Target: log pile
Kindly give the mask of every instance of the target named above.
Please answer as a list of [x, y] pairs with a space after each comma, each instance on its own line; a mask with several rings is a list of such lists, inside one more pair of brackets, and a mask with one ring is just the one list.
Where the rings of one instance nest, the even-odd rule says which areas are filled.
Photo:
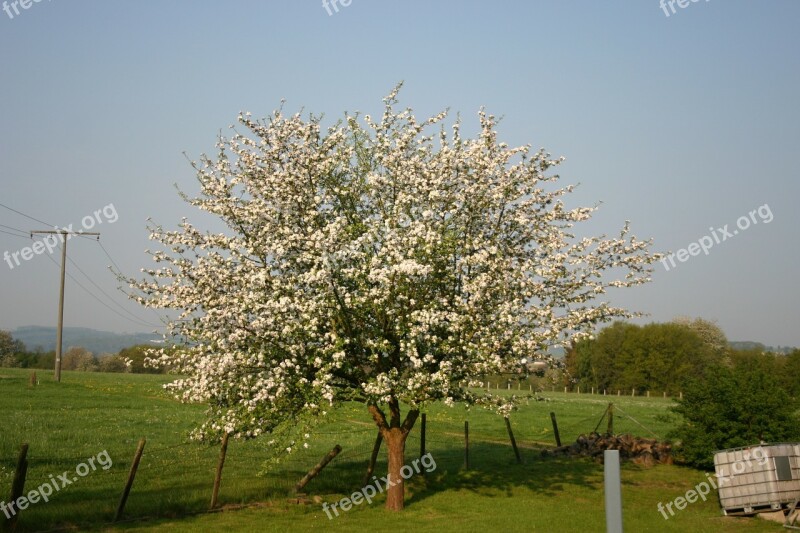
[[643, 466], [650, 467], [657, 463], [666, 464], [673, 464], [670, 444], [653, 439], [633, 436], [629, 434], [613, 435], [594, 433], [580, 435], [574, 443], [543, 452], [544, 455], [557, 456], [586, 456], [602, 462], [604, 450], [619, 450], [621, 459], [628, 459]]

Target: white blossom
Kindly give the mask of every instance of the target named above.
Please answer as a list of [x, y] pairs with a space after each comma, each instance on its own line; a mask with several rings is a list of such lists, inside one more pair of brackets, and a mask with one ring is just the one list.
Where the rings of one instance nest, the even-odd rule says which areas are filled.
[[431, 401], [488, 405], [507, 416], [515, 402], [469, 391], [463, 384], [479, 382], [480, 377], [521, 368], [520, 359], [544, 359], [547, 348], [592, 332], [598, 323], [634, 315], [603, 300], [609, 288], [632, 287], [649, 281], [651, 266], [660, 256], [649, 251], [651, 243], [632, 236], [627, 222], [617, 237], [573, 237], [573, 226], [590, 218], [596, 208], [568, 208], [565, 201], [573, 186], [561, 186], [552, 170], [564, 160], [526, 146], [510, 147], [497, 141], [496, 119], [481, 109], [476, 139], [461, 138], [459, 122], [433, 136], [428, 133], [446, 118], [445, 112], [419, 123], [409, 110], [395, 111], [397, 89], [388, 97], [381, 120], [347, 114], [343, 121], [324, 130], [319, 118], [276, 112], [265, 120], [253, 120], [249, 113], [239, 114], [240, 131], [219, 139], [217, 155], [194, 163], [199, 185], [198, 197], [186, 198], [191, 205], [219, 218], [229, 229], [223, 233], [203, 231], [184, 218], [175, 231], [151, 224], [150, 237], [164, 248], [150, 253], [160, 268], [146, 270], [144, 280], [126, 280], [136, 291], [134, 298], [148, 307], [177, 310], [177, 317], [169, 323], [169, 336], [179, 346], [153, 352], [154, 363], [170, 364], [183, 377], [168, 385], [180, 400], [210, 404], [209, 421], [195, 433], [198, 438], [217, 437], [223, 430], [249, 437], [273, 432], [283, 423], [297, 426], [298, 415], [325, 416], [330, 406], [349, 399], [376, 406], [404, 402], [414, 410]]

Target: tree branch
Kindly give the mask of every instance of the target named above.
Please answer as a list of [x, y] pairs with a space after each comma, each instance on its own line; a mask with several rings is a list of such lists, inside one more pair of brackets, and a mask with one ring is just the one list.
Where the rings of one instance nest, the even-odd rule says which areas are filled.
[[372, 417], [379, 429], [380, 433], [388, 432], [389, 428], [386, 418], [385, 414], [378, 406], [374, 404], [369, 404], [368, 409]]

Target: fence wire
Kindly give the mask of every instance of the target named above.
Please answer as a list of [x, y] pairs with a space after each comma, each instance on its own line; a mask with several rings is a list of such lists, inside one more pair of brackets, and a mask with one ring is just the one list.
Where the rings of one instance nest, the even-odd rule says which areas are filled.
[[[303, 489], [308, 496], [321, 495], [329, 499], [338, 494], [349, 494], [363, 485], [378, 432], [366, 416], [363, 420], [347, 419], [336, 426], [327, 425], [313, 435], [308, 448], [300, 447], [272, 468], [266, 468], [268, 453], [262, 441], [230, 441], [223, 471], [219, 499], [220, 505], [240, 505], [279, 499], [296, 499], [295, 486], [334, 446], [341, 445], [341, 452]], [[147, 440], [124, 515], [125, 519], [169, 517], [194, 514], [208, 510], [221, 447], [183, 441]], [[35, 490], [67, 473], [70, 484], [55, 491], [52, 499], [64, 505], [32, 507], [27, 513], [53, 513], [52, 523], [59, 523], [55, 516], [82, 516], [95, 522], [111, 522], [130, 470], [137, 442], [126, 441], [125, 449], [117, 447], [110, 454], [114, 462], [107, 469], [100, 465], [81, 476], [75, 470], [91, 457], [64, 450], [55, 456], [42, 457], [44, 450], [29, 450], [26, 491]], [[435, 462], [437, 473], [455, 472], [465, 468], [468, 459], [470, 470], [496, 470], [497, 465], [516, 463], [516, 458], [502, 417], [482, 415], [474, 411], [465, 411], [461, 422], [453, 412], [430, 413], [426, 418], [424, 451], [422, 445], [422, 418], [418, 418], [406, 441], [405, 460], [407, 465], [424, 454], [430, 454]], [[601, 421], [608, 407], [607, 402], [598, 401], [578, 412], [560, 408], [564, 401], [547, 404], [533, 402], [511, 415], [510, 422], [523, 463], [540, 460], [542, 448], [556, 445], [549, 412], [567, 413], [558, 421], [562, 444], [570, 444], [579, 434], [591, 432]], [[626, 409], [615, 407], [613, 423], [615, 433], [647, 434], [656, 417], [631, 416]], [[0, 488], [9, 487], [13, 477], [15, 457], [0, 461]], [[387, 474], [386, 445], [384, 441], [373, 473], [379, 477]], [[469, 421], [469, 448], [466, 444], [464, 421]], [[72, 493], [72, 498], [62, 498], [61, 490]], [[604, 421], [599, 430], [605, 431]]]

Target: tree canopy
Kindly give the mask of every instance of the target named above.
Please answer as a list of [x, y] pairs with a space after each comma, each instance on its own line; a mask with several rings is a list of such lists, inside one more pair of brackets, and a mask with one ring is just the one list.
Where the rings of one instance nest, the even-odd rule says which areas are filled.
[[709, 322], [698, 319], [692, 322], [681, 321], [665, 323], [653, 323], [641, 326], [623, 322], [617, 322], [599, 332], [594, 339], [581, 339], [566, 354], [566, 365], [571, 378], [584, 388], [593, 387], [599, 390], [635, 390], [639, 392], [650, 390], [678, 394], [690, 378], [705, 375], [707, 366], [723, 363], [728, 353], [726, 340], [720, 329]]
[[26, 351], [26, 349], [23, 342], [17, 339], [14, 339], [10, 332], [2, 330], [0, 330], [0, 366], [18, 366], [18, 356]]
[[[151, 239], [164, 246], [151, 254], [160, 267], [147, 270], [144, 280], [129, 280], [141, 304], [180, 312], [169, 325], [171, 336], [186, 341], [188, 348], [171, 354], [164, 351], [161, 360], [188, 376], [171, 385], [182, 400], [209, 402], [209, 418], [195, 436], [216, 439], [225, 431], [240, 437], [253, 437], [276, 430], [280, 424], [323, 415], [339, 401], [363, 401], [388, 445], [390, 475], [399, 481], [405, 438], [427, 402], [486, 404], [507, 415], [514, 404], [468, 388], [484, 375], [520, 369], [522, 357], [543, 357], [547, 348], [592, 331], [597, 323], [633, 314], [602, 299], [610, 287], [630, 287], [647, 282], [657, 255], [648, 251], [651, 243], [631, 236], [627, 221], [617, 237], [574, 237], [572, 226], [589, 219], [595, 207], [568, 208], [562, 200], [574, 187], [560, 187], [553, 169], [562, 161], [528, 146], [512, 148], [497, 139], [495, 116], [479, 111], [479, 134], [473, 139], [462, 137], [460, 120], [444, 128], [445, 111], [420, 123], [409, 109], [396, 111], [398, 87], [386, 98], [382, 118], [349, 114], [326, 130], [317, 116], [285, 115], [281, 109], [263, 121], [240, 114], [240, 131], [219, 139], [216, 159], [204, 156], [195, 165], [201, 194], [184, 198], [192, 205], [221, 219], [228, 229], [223, 232], [202, 231], [184, 218], [177, 231], [151, 226]], [[402, 508], [402, 482], [388, 492], [387, 507]]]
[[796, 411], [797, 404], [780, 385], [780, 380], [775, 371], [778, 365], [774, 356], [746, 355], [738, 357], [734, 366], [716, 365], [710, 369], [706, 379], [695, 377], [689, 380], [683, 397], [672, 410], [682, 416], [679, 427], [671, 435], [680, 441], [679, 451], [684, 461], [699, 467], [712, 468], [714, 452], [723, 449], [754, 445], [760, 442], [781, 442], [795, 440], [800, 436]]

